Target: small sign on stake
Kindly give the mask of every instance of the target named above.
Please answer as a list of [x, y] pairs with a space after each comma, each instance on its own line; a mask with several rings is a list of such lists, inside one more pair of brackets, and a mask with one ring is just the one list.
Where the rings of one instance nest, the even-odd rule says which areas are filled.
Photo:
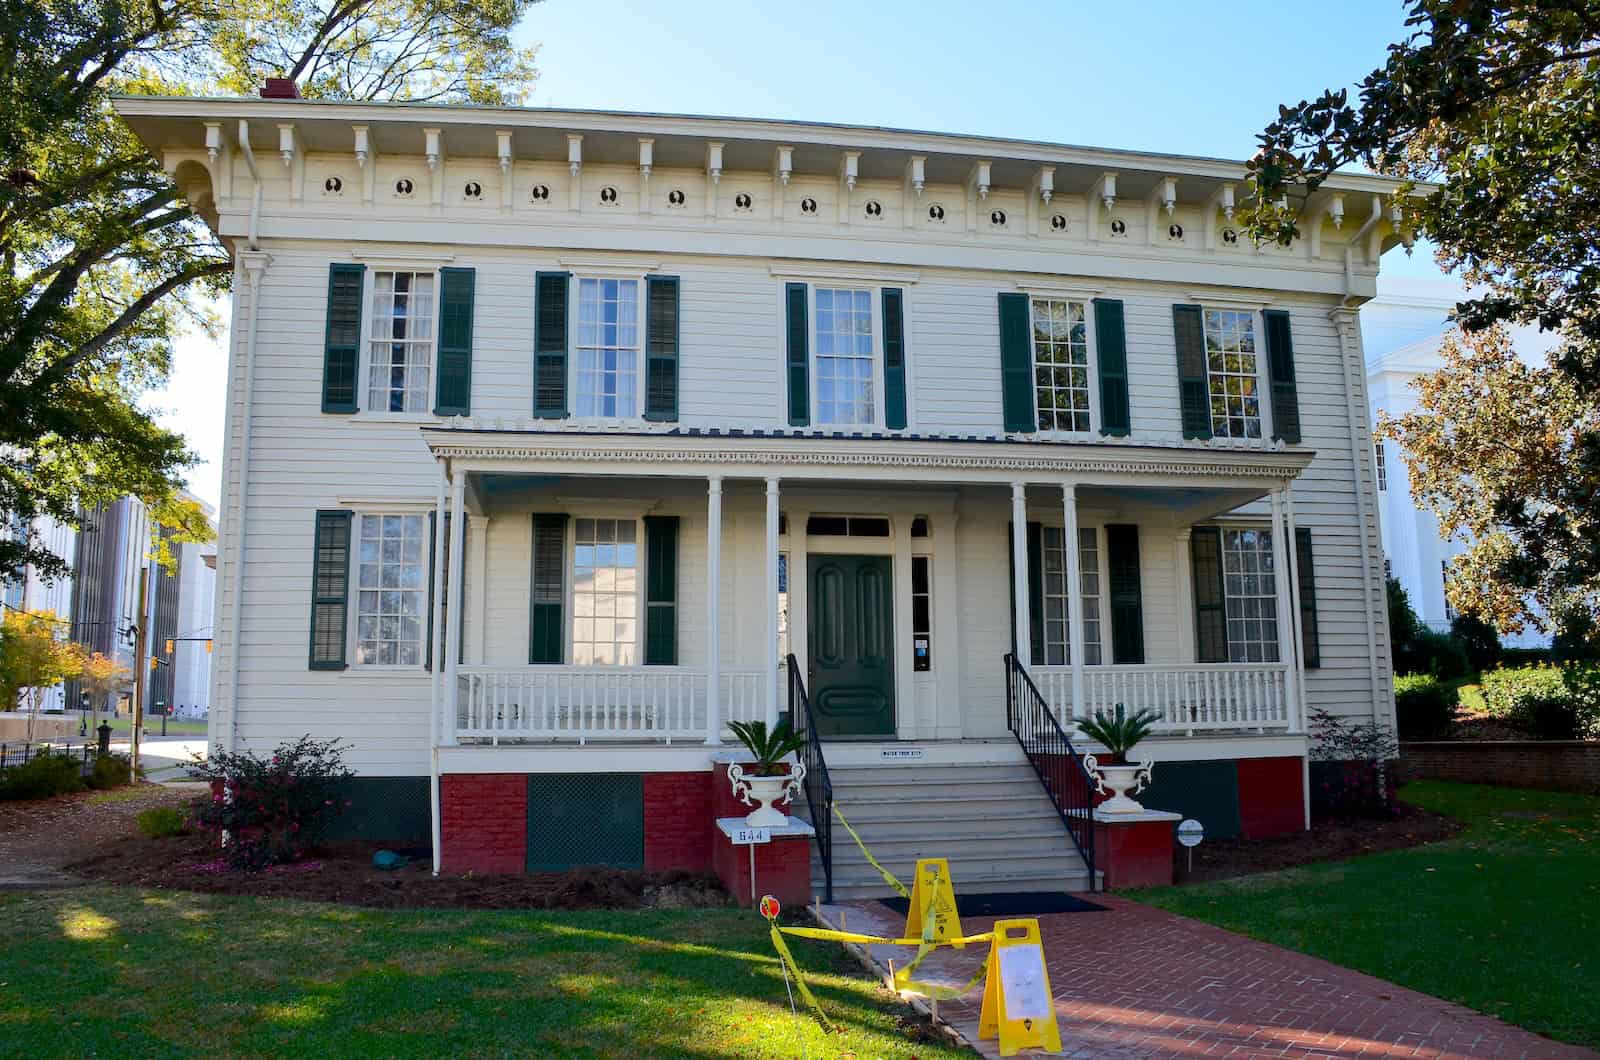
[[770, 829], [766, 827], [739, 827], [729, 832], [731, 845], [743, 845], [764, 844], [770, 842]]
[[1179, 843], [1187, 849], [1188, 855], [1188, 869], [1192, 874], [1193, 864], [1193, 848], [1200, 844], [1205, 836], [1203, 826], [1199, 821], [1192, 819], [1185, 819], [1177, 826], [1176, 833]]

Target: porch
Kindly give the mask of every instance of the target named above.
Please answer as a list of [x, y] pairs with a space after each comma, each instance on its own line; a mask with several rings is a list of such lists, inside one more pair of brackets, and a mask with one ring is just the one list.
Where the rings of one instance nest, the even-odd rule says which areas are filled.
[[[1107, 445], [1092, 462], [1078, 455], [1086, 446], [942, 444], [915, 459], [906, 444], [883, 440], [685, 438], [681, 436], [495, 435], [438, 428], [424, 432], [442, 470], [435, 514], [431, 657], [445, 660], [434, 676], [436, 747], [717, 747], [730, 741], [729, 721], [778, 721], [791, 713], [785, 659], [793, 653], [821, 735], [831, 741], [953, 742], [1007, 739], [1005, 653], [1014, 652], [1062, 724], [1117, 705], [1154, 711], [1161, 739], [1299, 734], [1305, 728], [1297, 627], [1290, 586], [1295, 575], [1293, 511], [1286, 486], [1310, 457], [1266, 449], [1168, 452]], [[1265, 647], [1254, 661], [1200, 663], [1190, 548], [1192, 527], [1221, 520], [1260, 528], [1261, 605], [1251, 633]]]

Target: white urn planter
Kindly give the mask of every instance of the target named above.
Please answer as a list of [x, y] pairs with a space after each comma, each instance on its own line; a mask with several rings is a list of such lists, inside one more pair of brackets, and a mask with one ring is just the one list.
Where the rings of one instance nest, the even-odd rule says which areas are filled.
[[796, 762], [791, 765], [789, 773], [773, 775], [747, 774], [740, 763], [731, 764], [728, 771], [733, 793], [744, 802], [758, 807], [744, 818], [749, 827], [781, 827], [787, 824], [787, 816], [772, 805], [787, 798], [792, 798], [800, 792], [805, 770], [803, 764]]
[[1097, 793], [1110, 794], [1110, 798], [1095, 808], [1097, 812], [1108, 814], [1131, 814], [1144, 812], [1144, 806], [1130, 796], [1140, 792], [1149, 784], [1152, 777], [1153, 763], [1148, 761], [1139, 763], [1100, 764], [1093, 755], [1084, 755], [1084, 767], [1096, 784]]

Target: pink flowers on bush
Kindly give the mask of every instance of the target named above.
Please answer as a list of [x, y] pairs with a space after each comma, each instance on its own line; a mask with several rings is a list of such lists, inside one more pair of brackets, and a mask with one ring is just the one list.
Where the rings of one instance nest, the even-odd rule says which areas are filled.
[[337, 805], [340, 787], [355, 774], [342, 764], [344, 749], [338, 740], [316, 740], [309, 736], [279, 746], [267, 760], [253, 753], [219, 753], [190, 767], [191, 774], [212, 782], [212, 795], [196, 801], [192, 814], [198, 827], [226, 835], [223, 851], [224, 860], [234, 870], [255, 871], [297, 859], [305, 847], [319, 840], [332, 820], [352, 803], [348, 799]]

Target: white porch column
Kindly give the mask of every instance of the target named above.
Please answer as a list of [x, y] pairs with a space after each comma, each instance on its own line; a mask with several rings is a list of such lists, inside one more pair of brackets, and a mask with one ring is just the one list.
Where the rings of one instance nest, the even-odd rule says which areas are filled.
[[1012, 482], [1012, 556], [1016, 651], [1017, 660], [1025, 667], [1032, 666], [1031, 651], [1031, 633], [1028, 586], [1029, 572], [1026, 538], [1027, 527], [1025, 485], [1021, 482]]
[[450, 491], [451, 515], [448, 551], [449, 571], [446, 587], [449, 598], [447, 608], [444, 653], [442, 657], [448, 661], [445, 673], [445, 700], [449, 705], [449, 721], [447, 742], [452, 745], [456, 743], [454, 730], [459, 711], [460, 624], [462, 619], [463, 551], [465, 520], [464, 508], [465, 472], [458, 469], [452, 471]]
[[767, 661], [766, 718], [769, 732], [777, 726], [780, 707], [778, 640], [779, 552], [779, 478], [769, 476], [766, 480], [766, 524], [765, 571], [766, 593], [766, 650], [763, 654]]
[[1289, 549], [1285, 529], [1283, 490], [1273, 490], [1270, 496], [1273, 558], [1277, 616], [1277, 630], [1280, 658], [1285, 664], [1285, 711], [1292, 727], [1298, 701], [1298, 659], [1289, 585]]
[[720, 580], [722, 521], [722, 479], [718, 476], [708, 477], [707, 536], [707, 589], [706, 662], [707, 684], [706, 746], [719, 746], [722, 724], [720, 706]]
[[1292, 706], [1289, 731], [1295, 733], [1304, 732], [1307, 695], [1305, 667], [1304, 630], [1299, 611], [1300, 578], [1298, 562], [1297, 535], [1291, 487], [1283, 491], [1284, 505], [1285, 541], [1289, 561], [1288, 574], [1293, 612], [1291, 616], [1295, 647], [1294, 666], [1299, 694]]
[[[431, 598], [432, 619], [430, 625], [432, 640], [431, 644], [433, 717], [430, 730], [434, 745], [444, 742], [454, 730], [454, 719], [445, 719], [444, 672], [446, 668], [443, 647], [446, 640], [444, 626], [444, 592], [446, 564], [437, 561], [434, 565]], [[434, 524], [433, 556], [440, 557], [444, 556], [446, 540], [445, 536], [449, 498], [449, 475], [442, 461], [439, 468]]]
[[1191, 550], [1192, 526], [1182, 526], [1177, 529], [1174, 541], [1174, 564], [1176, 588], [1176, 625], [1178, 633], [1177, 661], [1181, 663], [1193, 663], [1196, 657]]
[[1063, 484], [1064, 544], [1067, 586], [1069, 641], [1073, 718], [1085, 717], [1086, 705], [1084, 685], [1085, 650], [1084, 619], [1082, 603], [1082, 581], [1078, 517], [1074, 484]]

